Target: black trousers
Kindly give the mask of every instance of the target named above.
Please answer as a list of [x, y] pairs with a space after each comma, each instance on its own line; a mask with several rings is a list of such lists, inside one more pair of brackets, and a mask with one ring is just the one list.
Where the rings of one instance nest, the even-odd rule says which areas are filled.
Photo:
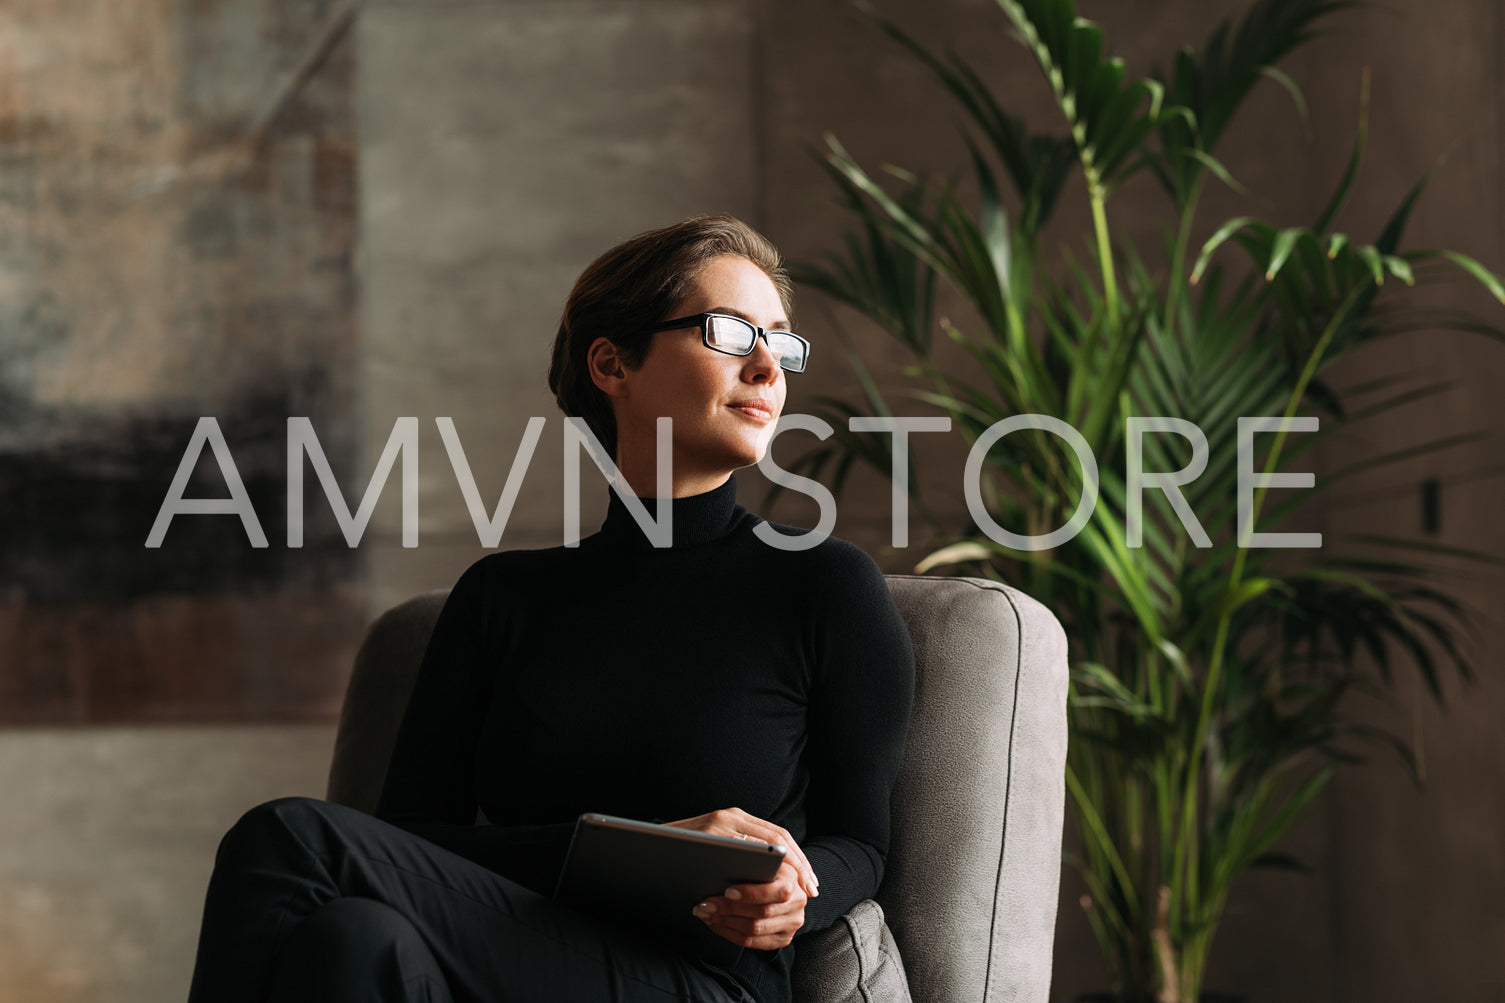
[[220, 845], [208, 889], [189, 1003], [254, 1003], [420, 1001], [427, 1003], [682, 1003], [756, 1003], [723, 972], [639, 934], [577, 912], [413, 834], [354, 809], [310, 798], [284, 798], [253, 807], [229, 830]]

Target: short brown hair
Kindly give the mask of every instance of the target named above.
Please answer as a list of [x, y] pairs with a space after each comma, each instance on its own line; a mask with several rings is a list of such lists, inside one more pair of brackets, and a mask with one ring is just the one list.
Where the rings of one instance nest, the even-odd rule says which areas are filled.
[[643, 362], [654, 335], [644, 332], [655, 323], [669, 319], [668, 312], [686, 297], [701, 271], [717, 258], [728, 255], [742, 257], [759, 267], [773, 282], [788, 318], [792, 322], [792, 285], [776, 248], [752, 227], [729, 215], [700, 216], [636, 235], [605, 252], [585, 269], [568, 297], [553, 347], [547, 383], [565, 415], [582, 417], [611, 456], [616, 457], [616, 423], [610, 400], [592, 381], [587, 366], [588, 348], [602, 335], [619, 348], [623, 363], [633, 370]]

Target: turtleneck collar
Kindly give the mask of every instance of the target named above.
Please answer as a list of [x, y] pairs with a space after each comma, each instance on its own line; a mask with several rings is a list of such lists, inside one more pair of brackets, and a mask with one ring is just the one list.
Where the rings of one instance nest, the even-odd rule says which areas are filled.
[[[736, 501], [737, 483], [736, 474], [732, 473], [724, 484], [707, 492], [669, 500], [673, 550], [704, 543], [722, 537], [731, 530], [745, 511]], [[611, 490], [606, 518], [601, 529], [602, 536], [610, 541], [637, 549], [655, 549], [651, 541], [615, 490]], [[650, 520], [658, 517], [658, 501], [656, 497], [637, 497]]]

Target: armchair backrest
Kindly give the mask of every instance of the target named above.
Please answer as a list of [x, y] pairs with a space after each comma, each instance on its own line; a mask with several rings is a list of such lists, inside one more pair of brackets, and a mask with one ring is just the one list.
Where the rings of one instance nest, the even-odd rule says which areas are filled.
[[[1048, 1000], [1060, 867], [1066, 745], [1066, 640], [1056, 617], [1037, 602], [1007, 586], [984, 579], [891, 575], [886, 578], [914, 643], [917, 688], [906, 748], [892, 800], [893, 834], [877, 909], [854, 908], [849, 926], [886, 921], [903, 961], [882, 972], [882, 979], [899, 979], [891, 999], [902, 998], [903, 973], [917, 1003], [997, 1003]], [[384, 613], [371, 627], [357, 657], [339, 723], [330, 774], [328, 799], [373, 812], [412, 683], [445, 594], [439, 590], [415, 597]], [[845, 1000], [847, 993], [826, 988], [842, 981], [823, 972], [801, 979], [797, 982]], [[809, 964], [841, 966], [826, 944]], [[866, 972], [864, 988], [851, 998], [870, 999]]]
[[913, 999], [919, 1003], [1047, 1003], [1059, 885], [1065, 790], [1067, 662], [1065, 634], [1046, 607], [1012, 588], [985, 579], [890, 575], [888, 582], [911, 635], [916, 658], [916, 693], [905, 752], [892, 800], [892, 839], [878, 898], [901, 951]]

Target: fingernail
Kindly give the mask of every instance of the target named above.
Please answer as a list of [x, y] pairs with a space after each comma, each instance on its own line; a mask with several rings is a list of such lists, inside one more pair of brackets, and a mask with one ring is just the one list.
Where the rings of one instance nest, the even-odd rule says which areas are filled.
[[703, 901], [696, 906], [693, 911], [698, 914], [707, 916], [715, 913], [716, 909], [715, 905], [708, 901]]
[[737, 888], [730, 888], [724, 893], [725, 897], [734, 901], [738, 901], [742, 899], [742, 894]]

